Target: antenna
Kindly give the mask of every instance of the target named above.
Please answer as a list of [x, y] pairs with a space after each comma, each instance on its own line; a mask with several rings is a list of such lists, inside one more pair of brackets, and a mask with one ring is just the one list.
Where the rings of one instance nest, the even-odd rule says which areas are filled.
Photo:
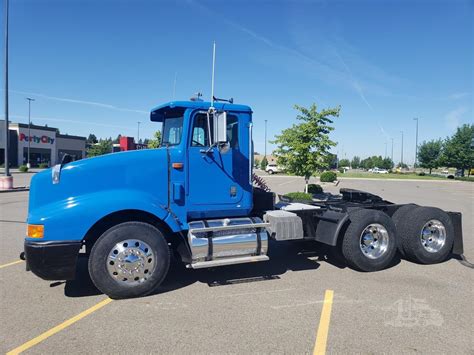
[[211, 108], [213, 107], [214, 101], [214, 80], [215, 66], [215, 62], [216, 44], [214, 40], [213, 45], [213, 54], [212, 67], [212, 71], [211, 90]]
[[177, 80], [177, 72], [175, 72], [173, 87], [173, 102], [175, 99], [176, 86]]

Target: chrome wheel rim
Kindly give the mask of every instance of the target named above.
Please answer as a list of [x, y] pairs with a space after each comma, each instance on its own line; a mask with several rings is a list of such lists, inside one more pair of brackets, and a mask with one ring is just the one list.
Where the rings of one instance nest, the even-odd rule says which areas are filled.
[[389, 235], [387, 229], [383, 225], [379, 224], [369, 224], [362, 232], [360, 238], [360, 249], [365, 256], [370, 259], [377, 259], [386, 253], [389, 243]]
[[434, 219], [427, 221], [422, 228], [420, 237], [421, 243], [426, 250], [431, 253], [435, 253], [440, 251], [446, 243], [446, 229], [444, 225], [441, 221]]
[[117, 243], [111, 250], [108, 255], [106, 263], [109, 274], [112, 278], [121, 283], [134, 284], [144, 283], [152, 274], [156, 265], [155, 256], [148, 244], [138, 239], [129, 239]]

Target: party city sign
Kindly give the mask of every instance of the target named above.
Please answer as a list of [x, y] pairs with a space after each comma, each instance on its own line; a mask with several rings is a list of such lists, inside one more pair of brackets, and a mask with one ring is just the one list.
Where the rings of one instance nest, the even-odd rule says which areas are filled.
[[24, 133], [21, 133], [19, 137], [19, 141], [24, 142], [22, 141], [26, 142], [30, 141], [31, 143], [46, 144], [53, 144], [55, 140], [55, 138], [52, 138], [45, 135], [39, 136], [34, 135], [32, 136], [25, 135]]

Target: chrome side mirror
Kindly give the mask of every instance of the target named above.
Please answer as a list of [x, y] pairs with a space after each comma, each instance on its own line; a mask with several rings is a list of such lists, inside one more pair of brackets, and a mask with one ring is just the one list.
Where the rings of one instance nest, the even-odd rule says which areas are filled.
[[224, 112], [215, 112], [213, 116], [214, 121], [213, 123], [214, 135], [213, 133], [214, 138], [213, 143], [219, 145], [226, 143], [227, 143], [227, 114], [224, 110]]

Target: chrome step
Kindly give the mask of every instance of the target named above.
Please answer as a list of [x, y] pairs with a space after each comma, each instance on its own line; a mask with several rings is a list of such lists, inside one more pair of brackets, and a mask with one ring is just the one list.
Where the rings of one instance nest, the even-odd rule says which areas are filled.
[[199, 269], [203, 268], [216, 267], [230, 265], [245, 263], [257, 262], [264, 261], [268, 261], [269, 257], [265, 255], [260, 255], [256, 256], [252, 256], [240, 257], [220, 259], [198, 262], [192, 264], [188, 264], [186, 268]]
[[223, 231], [234, 230], [247, 229], [264, 228], [268, 228], [270, 225], [270, 223], [265, 223], [261, 222], [263, 223], [259, 223], [236, 225], [227, 225], [215, 227], [193, 228], [188, 231], [191, 233], [197, 233], [210, 232]]

